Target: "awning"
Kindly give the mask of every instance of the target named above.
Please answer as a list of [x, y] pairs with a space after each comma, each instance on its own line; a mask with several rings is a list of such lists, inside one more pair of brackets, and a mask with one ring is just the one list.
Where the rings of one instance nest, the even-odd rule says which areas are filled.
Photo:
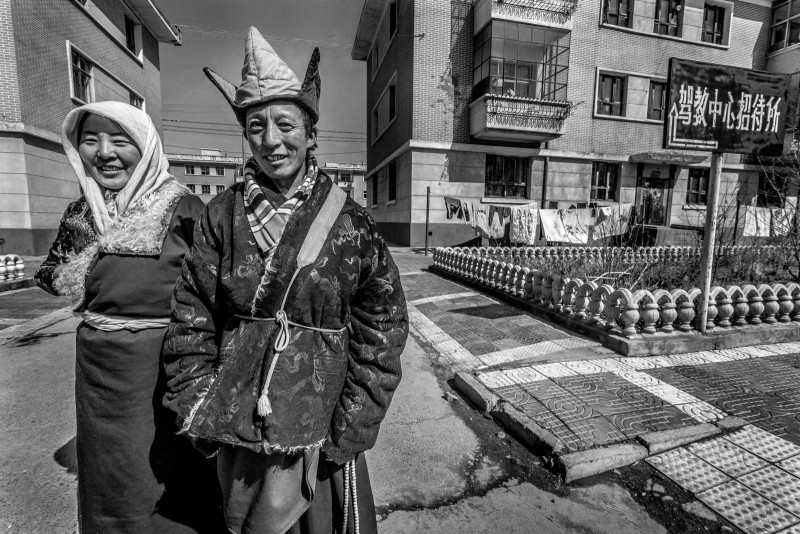
[[668, 151], [649, 151], [636, 154], [630, 155], [630, 161], [636, 163], [663, 164], [689, 165], [699, 163], [707, 159], [707, 155], [699, 155]]

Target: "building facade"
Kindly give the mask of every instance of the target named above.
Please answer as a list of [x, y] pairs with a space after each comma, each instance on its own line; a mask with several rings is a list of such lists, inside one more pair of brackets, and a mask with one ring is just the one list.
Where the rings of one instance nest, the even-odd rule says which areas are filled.
[[367, 195], [365, 179], [366, 171], [366, 164], [362, 163], [358, 164], [346, 163], [327, 162], [321, 169], [352, 198], [362, 206], [367, 206]]
[[161, 134], [161, 93], [159, 43], [180, 44], [180, 32], [169, 23], [151, 0], [0, 0], [0, 239], [4, 240], [3, 251], [21, 254], [44, 254], [48, 249], [67, 204], [80, 196], [79, 186], [61, 146], [61, 126], [67, 112], [87, 102], [114, 100], [130, 103], [145, 110], [152, 118]]
[[[417, 246], [425, 241], [426, 197], [430, 189], [430, 245], [455, 245], [476, 236], [470, 226], [447, 220], [444, 195], [476, 203], [510, 206], [533, 203], [543, 208], [591, 207], [633, 202], [640, 226], [648, 231], [650, 243], [683, 244], [696, 237], [705, 219], [710, 153], [662, 149], [669, 58], [674, 57], [754, 69], [792, 73], [800, 69], [799, 32], [792, 24], [789, 1], [773, 9], [769, 0], [601, 0], [597, 2], [514, 0], [365, 0], [351, 57], [367, 62], [367, 203], [389, 242]], [[736, 225], [746, 207], [763, 201], [763, 165], [738, 155], [725, 155], [720, 195], [729, 224]]]
[[167, 154], [167, 158], [170, 164], [170, 171], [180, 182], [188, 187], [190, 191], [198, 196], [206, 203], [216, 195], [221, 193], [238, 181], [242, 181], [242, 158], [222, 154], [218, 149], [201, 149], [201, 154]]

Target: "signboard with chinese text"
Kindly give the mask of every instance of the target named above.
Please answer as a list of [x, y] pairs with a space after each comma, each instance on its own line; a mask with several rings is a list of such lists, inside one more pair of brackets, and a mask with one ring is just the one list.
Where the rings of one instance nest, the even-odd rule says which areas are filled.
[[758, 71], [742, 68], [670, 58], [667, 105], [668, 113], [665, 123], [664, 148], [749, 154], [764, 156], [782, 156], [787, 107], [788, 75]]

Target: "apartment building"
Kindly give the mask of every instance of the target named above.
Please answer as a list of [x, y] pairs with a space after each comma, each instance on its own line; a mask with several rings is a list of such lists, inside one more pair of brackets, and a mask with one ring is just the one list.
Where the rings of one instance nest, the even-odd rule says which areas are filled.
[[242, 158], [221, 153], [219, 149], [201, 149], [199, 154], [166, 154], [170, 167], [171, 174], [177, 178], [179, 182], [185, 185], [206, 203], [216, 195], [221, 193], [238, 181], [242, 181]]
[[64, 117], [72, 108], [89, 102], [111, 100], [127, 102], [147, 111], [161, 132], [161, 93], [159, 47], [161, 43], [180, 45], [180, 32], [170, 24], [152, 0], [0, 0], [0, 239], [4, 240], [2, 251], [23, 254], [43, 254], [49, 249], [65, 207], [80, 194], [78, 183], [62, 149], [60, 130]]
[[[475, 237], [471, 227], [446, 218], [444, 195], [476, 203], [509, 206], [532, 203], [544, 208], [603, 206], [618, 203], [634, 203], [639, 223], [653, 244], [680, 244], [696, 238], [704, 222], [710, 159], [709, 153], [662, 149], [669, 58], [674, 57], [740, 67], [791, 73], [799, 70], [800, 17], [800, 0], [780, 4], [762, 0], [603, 0], [591, 3], [574, 0], [365, 0], [351, 56], [367, 63], [367, 204], [389, 242], [417, 246], [425, 241], [426, 194], [430, 187], [430, 245], [454, 245]], [[771, 201], [761, 163], [734, 153], [724, 158], [721, 195], [733, 226], [747, 206]]]
[[352, 198], [357, 202], [363, 206], [367, 206], [367, 195], [365, 179], [366, 171], [366, 164], [362, 163], [355, 164], [349, 163], [326, 162], [322, 169], [341, 188]]

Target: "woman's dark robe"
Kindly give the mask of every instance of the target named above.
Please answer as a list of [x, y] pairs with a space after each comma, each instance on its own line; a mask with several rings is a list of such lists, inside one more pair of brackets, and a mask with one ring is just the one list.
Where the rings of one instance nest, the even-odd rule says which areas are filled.
[[[77, 449], [79, 473], [79, 506], [81, 533], [121, 533], [218, 532], [221, 500], [213, 461], [206, 460], [186, 439], [175, 435], [174, 419], [162, 406], [165, 384], [160, 355], [166, 328], [154, 328], [133, 332], [126, 330], [108, 332], [96, 329], [84, 322], [78, 327], [76, 345]], [[141, 319], [169, 317], [172, 290], [181, 270], [182, 259], [191, 244], [195, 217], [204, 205], [196, 196], [186, 195], [177, 201], [165, 235], [160, 256], [146, 256], [100, 253], [89, 269], [85, 282], [85, 299], [80, 309], [108, 316]], [[49, 255], [36, 276], [40, 286], [53, 293], [55, 267], [94, 241], [91, 214], [82, 198], [69, 206]]]

